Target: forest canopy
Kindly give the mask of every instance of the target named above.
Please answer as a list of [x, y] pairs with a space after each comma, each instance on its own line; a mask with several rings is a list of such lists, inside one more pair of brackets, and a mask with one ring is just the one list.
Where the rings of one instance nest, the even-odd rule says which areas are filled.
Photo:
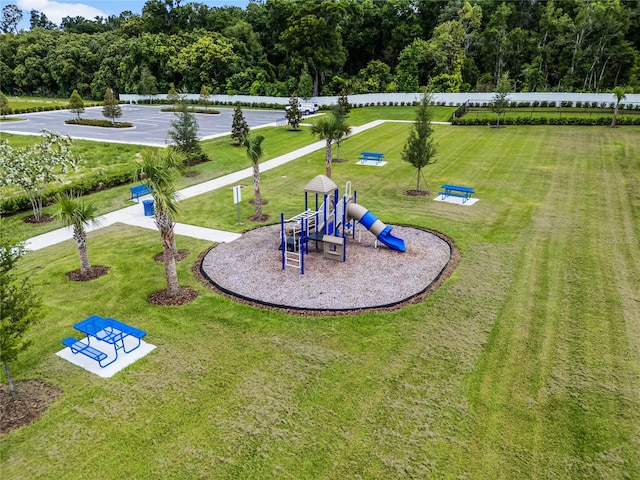
[[237, 7], [211, 7], [198, 3], [182, 3], [178, 0], [148, 0], [139, 15], [128, 11], [106, 18], [65, 17], [58, 26], [37, 10], [30, 11], [30, 30], [17, 31], [22, 14], [17, 5], [6, 5], [2, 12], [0, 43], [0, 87], [5, 94], [67, 97], [76, 89], [83, 98], [101, 99], [108, 87], [117, 93], [166, 94], [172, 82], [179, 91], [198, 93], [204, 85], [213, 94], [234, 94], [290, 96], [311, 76], [313, 96], [383, 92], [416, 92], [423, 86], [439, 92], [493, 91], [499, 79], [507, 72], [515, 91], [609, 91], [617, 85], [626, 85], [629, 91], [640, 91], [640, 0], [567, 0], [559, 1], [515, 0], [501, 3], [493, 0], [279, 0], [251, 1], [244, 10]]

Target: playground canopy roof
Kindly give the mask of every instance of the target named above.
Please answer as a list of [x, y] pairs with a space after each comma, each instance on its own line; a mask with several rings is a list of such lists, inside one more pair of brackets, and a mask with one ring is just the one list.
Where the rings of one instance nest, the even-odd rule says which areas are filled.
[[338, 186], [328, 177], [324, 175], [318, 175], [309, 182], [305, 187], [305, 192], [308, 192], [322, 194], [329, 194], [338, 189]]

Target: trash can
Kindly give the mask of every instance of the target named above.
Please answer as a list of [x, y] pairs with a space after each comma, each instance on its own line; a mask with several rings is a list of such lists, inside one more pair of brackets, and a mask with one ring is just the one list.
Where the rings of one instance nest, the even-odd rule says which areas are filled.
[[144, 216], [154, 216], [154, 201], [152, 200], [145, 200], [141, 203], [143, 203], [144, 212]]

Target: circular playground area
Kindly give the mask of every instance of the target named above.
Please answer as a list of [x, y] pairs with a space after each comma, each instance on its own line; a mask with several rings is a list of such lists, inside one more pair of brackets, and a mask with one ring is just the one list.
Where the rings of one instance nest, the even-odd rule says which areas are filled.
[[376, 242], [376, 237], [365, 229], [357, 229], [355, 239], [348, 238], [345, 262], [325, 257], [320, 243], [309, 241], [309, 254], [304, 256], [304, 275], [299, 268], [288, 266], [283, 270], [280, 231], [280, 225], [271, 225], [250, 230], [233, 242], [219, 244], [202, 255], [199, 269], [201, 279], [223, 294], [238, 301], [267, 308], [274, 308], [297, 314], [316, 315], [350, 314], [370, 310], [394, 310], [407, 304], [422, 301], [448, 276], [457, 264], [459, 253], [452, 241], [439, 233], [406, 226], [393, 226], [393, 234], [406, 242], [406, 252], [394, 251]]

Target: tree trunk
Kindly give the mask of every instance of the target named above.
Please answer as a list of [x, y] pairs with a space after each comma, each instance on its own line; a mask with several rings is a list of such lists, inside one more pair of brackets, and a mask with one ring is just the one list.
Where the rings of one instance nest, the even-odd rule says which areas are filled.
[[74, 227], [73, 237], [78, 249], [80, 264], [81, 275], [87, 274], [91, 268], [88, 255], [86, 243], [86, 233], [82, 231], [76, 227]]
[[175, 260], [175, 239], [173, 233], [173, 222], [166, 213], [160, 212], [156, 212], [156, 223], [159, 229], [161, 236], [167, 286], [167, 292], [170, 297], [177, 296], [179, 292], [179, 286]]
[[253, 172], [254, 194], [254, 198], [255, 214], [256, 218], [260, 218], [262, 215], [262, 211], [261, 207], [262, 203], [261, 201], [260, 182], [260, 175], [259, 166], [257, 162], [253, 164]]
[[326, 142], [326, 176], [331, 179], [332, 163], [331, 141], [331, 139], [327, 139]]
[[3, 362], [3, 364], [9, 388], [12, 398], [15, 398], [15, 387], [11, 373], [7, 362]]
[[[620, 103], [616, 102], [613, 113], [611, 125], [609, 126], [614, 127], [616, 126], [617, 116], [618, 112], [619, 104]], [[624, 125], [624, 122], [623, 123]]]

